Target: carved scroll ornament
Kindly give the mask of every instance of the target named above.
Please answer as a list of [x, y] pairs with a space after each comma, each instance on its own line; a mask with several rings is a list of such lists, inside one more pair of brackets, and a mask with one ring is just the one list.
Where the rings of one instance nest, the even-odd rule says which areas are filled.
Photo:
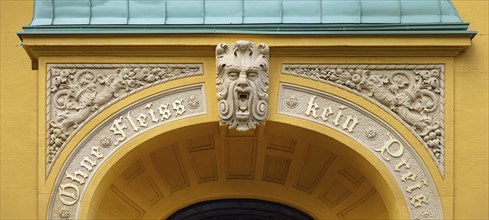
[[385, 109], [406, 124], [428, 149], [439, 169], [443, 171], [444, 157], [443, 96], [443, 65], [284, 65], [282, 69], [283, 73], [308, 78], [322, 82], [357, 93]]
[[217, 46], [216, 51], [216, 67], [217, 77], [216, 81], [218, 105], [218, 112], [222, 123], [239, 131], [244, 131], [256, 128], [256, 125], [264, 123], [267, 111], [269, 82], [268, 64], [269, 47], [265, 44], [257, 45], [247, 41], [237, 41], [236, 43], [229, 45], [222, 43]]
[[49, 65], [48, 70], [47, 93], [47, 136], [46, 161], [49, 168], [67, 141], [74, 133], [80, 127], [104, 108], [123, 97], [140, 90], [157, 84], [176, 79], [186, 77], [203, 74], [202, 65], [198, 64], [184, 64], [150, 65], [129, 64], [125, 65], [119, 64], [77, 64], [73, 65]]

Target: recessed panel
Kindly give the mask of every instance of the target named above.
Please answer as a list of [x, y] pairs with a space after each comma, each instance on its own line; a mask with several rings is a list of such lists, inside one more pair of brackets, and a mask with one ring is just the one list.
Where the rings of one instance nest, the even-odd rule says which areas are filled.
[[257, 141], [253, 139], [249, 138], [231, 138], [226, 141], [226, 175], [228, 179], [254, 179], [254, 172], [256, 156], [256, 147]]
[[265, 158], [265, 162], [263, 178], [264, 181], [274, 182], [277, 183], [284, 184], [287, 178], [291, 161], [291, 159], [287, 159], [279, 157], [267, 155]]
[[207, 182], [212, 181], [218, 180], [217, 168], [216, 157], [215, 155], [200, 155], [198, 156], [196, 155], [192, 157], [192, 166], [197, 177], [199, 183]]
[[317, 184], [329, 167], [333, 162], [336, 156], [322, 148], [317, 146], [311, 145], [308, 150], [303, 160], [304, 162], [297, 181], [295, 187], [308, 193], [312, 192]]
[[320, 196], [319, 199], [325, 203], [328, 207], [332, 209], [336, 207], [337, 205], [343, 201], [349, 196], [353, 193], [346, 188], [340, 183], [336, 181], [333, 181]]
[[166, 181], [171, 191], [175, 191], [185, 187], [189, 185], [188, 179], [185, 171], [182, 164], [179, 152], [178, 153], [177, 145], [173, 145], [171, 146], [165, 147], [155, 152], [151, 156], [152, 160], [158, 172], [164, 181]]

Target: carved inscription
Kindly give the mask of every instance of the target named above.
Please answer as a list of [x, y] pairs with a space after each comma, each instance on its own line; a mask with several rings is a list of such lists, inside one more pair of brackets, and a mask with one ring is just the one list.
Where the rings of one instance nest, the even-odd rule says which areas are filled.
[[[417, 173], [413, 173], [410, 169], [410, 165], [404, 157], [397, 163], [393, 167], [393, 171], [401, 173], [401, 181], [407, 184], [406, 191], [409, 195], [411, 205], [416, 208], [421, 207], [424, 203], [428, 204], [428, 197], [423, 194], [422, 192], [416, 193], [416, 189], [420, 189], [424, 186], [428, 186], [428, 183], [426, 179], [417, 179], [418, 175]], [[404, 153], [404, 147], [402, 143], [397, 139], [393, 138], [390, 133], [386, 133], [387, 139], [382, 146], [378, 147], [372, 146], [373, 150], [380, 153], [381, 157], [386, 161], [391, 161], [391, 158], [401, 158]]]
[[390, 133], [385, 134], [389, 137], [389, 140], [385, 142], [383, 146], [378, 148], [373, 148], [375, 151], [380, 152], [381, 155], [384, 160], [389, 161], [390, 161], [390, 157], [394, 157], [397, 158], [401, 156], [404, 152], [404, 147], [401, 142], [391, 137]]
[[[172, 117], [178, 117], [183, 115], [186, 111], [184, 105], [182, 105], [183, 99], [176, 99], [171, 103], [161, 104], [159, 108], [159, 117], [155, 116], [155, 111], [150, 107], [154, 104], [151, 102], [145, 104], [145, 112], [140, 113], [135, 116], [129, 110], [124, 117], [121, 116], [113, 121], [110, 130], [113, 134], [115, 138], [114, 146], [116, 146], [127, 139], [126, 129], [132, 129], [134, 133], [140, 131], [140, 128], [145, 128], [149, 126], [146, 120], [149, 114], [153, 123], [163, 122], [170, 119]], [[90, 175], [95, 166], [97, 166], [98, 160], [102, 159], [104, 156], [99, 150], [100, 146], [93, 146], [90, 155], [83, 157], [79, 163], [80, 165], [78, 170], [71, 172], [66, 171], [66, 177], [69, 181], [64, 183], [59, 186], [59, 200], [65, 205], [74, 205], [78, 200], [80, 191], [78, 185], [82, 185], [85, 184], [86, 180]]]
[[65, 177], [69, 180], [59, 186], [58, 193], [60, 201], [65, 205], [71, 206], [77, 202], [80, 196], [80, 191], [78, 185], [83, 185], [93, 169], [97, 164], [98, 160], [103, 158], [105, 156], [99, 152], [99, 146], [93, 146], [91, 152], [91, 154], [87, 156], [84, 156], [80, 163], [78, 170], [71, 172], [65, 171], [66, 176]]
[[[343, 134], [356, 141], [365, 147], [381, 161], [395, 179], [404, 196], [410, 214], [410, 218], [414, 219], [420, 216], [429, 216], [435, 219], [443, 219], [440, 201], [430, 175], [422, 161], [411, 146], [398, 135], [396, 131], [387, 124], [367, 111], [347, 101], [332, 95], [311, 89], [289, 84], [282, 84], [280, 88], [278, 109], [278, 113], [315, 122], [333, 129]], [[290, 105], [290, 97], [294, 97], [294, 109]]]
[[[176, 89], [178, 90], [169, 91], [144, 99], [121, 111], [101, 123], [100, 127], [95, 129], [80, 143], [66, 162], [62, 169], [62, 175], [57, 181], [51, 197], [49, 219], [68, 218], [65, 216], [77, 218], [80, 202], [91, 179], [95, 173], [105, 160], [127, 141], [141, 133], [158, 126], [177, 120], [188, 117], [207, 113], [206, 112], [207, 107], [205, 102], [203, 85], [196, 85]], [[188, 106], [194, 106], [190, 109]]]
[[306, 78], [324, 83], [341, 88], [359, 95], [369, 100], [383, 108], [407, 126], [413, 132], [429, 151], [443, 176], [444, 170], [444, 136], [443, 101], [444, 65], [315, 65], [311, 64], [309, 65], [282, 65], [282, 73]]
[[159, 118], [155, 115], [155, 111], [152, 109], [153, 103], [149, 103], [145, 105], [146, 113], [141, 113], [136, 116], [131, 115], [131, 111], [128, 111], [127, 115], [114, 120], [110, 128], [116, 138], [115, 142], [113, 144], [116, 146], [127, 138], [126, 132], [124, 130], [128, 128], [127, 123], [132, 128], [134, 132], [138, 132], [140, 128], [145, 128], [148, 126], [148, 122], [145, 120], [149, 117], [151, 117], [151, 121], [154, 123], [162, 122], [170, 119], [172, 116], [177, 117], [183, 115], [185, 112], [185, 106], [182, 105], [183, 99], [178, 100], [174, 100], [172, 104], [172, 108], [169, 107], [170, 103], [162, 104], [157, 109], [159, 114]]
[[[116, 146], [127, 139], [128, 136], [125, 130], [130, 129], [136, 133], [140, 131], [140, 128], [144, 128], [148, 127], [148, 123], [146, 119], [151, 116], [152, 123], [164, 122], [172, 117], [177, 117], [182, 116], [186, 112], [185, 107], [182, 103], [184, 99], [176, 99], [171, 103], [161, 104], [159, 108], [157, 108], [159, 115], [155, 116], [155, 110], [152, 109], [153, 103], [151, 102], [145, 104], [144, 111], [135, 115], [129, 110], [125, 116], [121, 116], [113, 121], [110, 129], [115, 139], [112, 145]], [[97, 165], [99, 160], [103, 159], [104, 155], [99, 151], [100, 147], [98, 146], [92, 146], [90, 155], [83, 156], [79, 163], [79, 167], [74, 171], [65, 171], [65, 178], [68, 180], [59, 186], [58, 195], [61, 202], [65, 205], [70, 206], [74, 204], [78, 201], [80, 192], [79, 186], [85, 184], [86, 180]]]
[[[314, 118], [320, 117], [325, 123], [328, 119], [332, 119], [331, 122], [334, 126], [339, 126], [343, 129], [349, 132], [353, 132], [355, 127], [359, 122], [357, 117], [351, 115], [347, 115], [343, 121], [344, 116], [342, 110], [346, 108], [345, 106], [341, 105], [337, 108], [340, 109], [336, 111], [330, 106], [321, 108], [320, 114], [317, 113], [320, 108], [317, 103], [314, 102], [317, 96], [311, 96], [311, 97], [306, 110], [305, 113], [306, 116], [310, 116]], [[330, 118], [327, 117], [331, 116]]]
[[161, 64], [157, 65], [131, 64], [64, 64], [62, 65], [48, 65], [47, 93], [47, 123], [46, 154], [47, 170], [49, 170], [67, 141], [92, 117], [114, 102], [128, 95], [148, 87], [176, 79], [203, 74], [202, 64]]

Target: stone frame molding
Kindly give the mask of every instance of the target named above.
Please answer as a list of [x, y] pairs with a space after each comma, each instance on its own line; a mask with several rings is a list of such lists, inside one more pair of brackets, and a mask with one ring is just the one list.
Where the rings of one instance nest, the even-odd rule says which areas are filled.
[[277, 113], [310, 121], [329, 127], [356, 141], [366, 148], [386, 166], [401, 190], [408, 208], [410, 219], [443, 219], [443, 212], [440, 199], [432, 177], [422, 160], [411, 145], [393, 128], [381, 119], [364, 109], [349, 101], [325, 92], [292, 84], [280, 83], [279, 98], [277, 106]]
[[177, 79], [199, 75], [203, 75], [203, 64], [47, 64], [46, 105], [46, 177], [47, 177], [55, 161], [70, 139], [89, 121], [99, 113], [114, 103], [127, 96], [146, 88]]
[[444, 65], [432, 64], [401, 65], [351, 64], [283, 64], [282, 69], [282, 74], [296, 76], [317, 81], [349, 91], [362, 97], [382, 108], [404, 125], [411, 131], [430, 154], [441, 175], [444, 176], [445, 151], [444, 124]]

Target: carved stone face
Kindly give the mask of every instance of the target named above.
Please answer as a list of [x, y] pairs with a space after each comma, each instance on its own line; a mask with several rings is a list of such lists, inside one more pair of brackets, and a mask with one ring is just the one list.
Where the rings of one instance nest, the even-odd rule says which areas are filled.
[[244, 131], [256, 128], [256, 125], [262, 124], [265, 120], [267, 109], [269, 83], [268, 72], [268, 59], [269, 49], [266, 44], [257, 45], [247, 41], [238, 41], [234, 44], [228, 45], [224, 43], [219, 44], [216, 48], [216, 65], [217, 77], [216, 81], [218, 105], [218, 111], [222, 123], [229, 125], [230, 128], [235, 128], [239, 131]]

